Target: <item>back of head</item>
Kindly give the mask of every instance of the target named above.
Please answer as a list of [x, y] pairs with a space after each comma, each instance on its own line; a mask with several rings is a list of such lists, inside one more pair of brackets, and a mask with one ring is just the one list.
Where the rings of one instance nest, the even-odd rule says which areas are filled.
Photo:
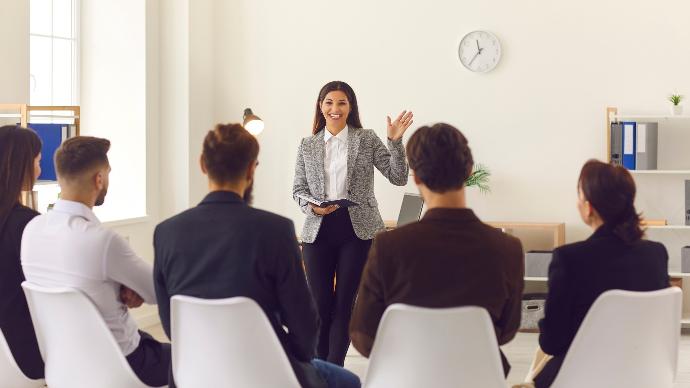
[[457, 128], [445, 123], [438, 123], [432, 126], [424, 126], [420, 128], [412, 135], [407, 144], [406, 150], [410, 168], [414, 171], [415, 176], [430, 190], [437, 193], [444, 193], [448, 191], [461, 189], [471, 173], [473, 162], [472, 154], [465, 137]]
[[32, 130], [13, 125], [0, 126], [0, 231], [11, 211], [19, 201], [19, 197], [22, 190], [30, 190], [34, 183], [35, 176], [34, 161], [41, 151], [41, 141], [37, 134]]
[[259, 145], [257, 139], [247, 131], [244, 127], [239, 124], [218, 124], [215, 128], [207, 133], [203, 143], [202, 160], [210, 179], [214, 182], [218, 184], [232, 183], [242, 178], [246, 173], [250, 165], [257, 160], [259, 151]]
[[107, 154], [110, 148], [110, 141], [106, 139], [87, 136], [77, 136], [64, 141], [55, 153], [55, 165], [58, 178], [62, 185], [80, 184], [86, 182], [97, 170], [109, 165]]
[[633, 242], [641, 239], [644, 234], [640, 226], [640, 217], [634, 206], [636, 187], [631, 174], [623, 167], [601, 162], [597, 160], [589, 160], [582, 168], [578, 182], [578, 186], [586, 199], [601, 217], [604, 224], [612, 228], [615, 234], [626, 242]]

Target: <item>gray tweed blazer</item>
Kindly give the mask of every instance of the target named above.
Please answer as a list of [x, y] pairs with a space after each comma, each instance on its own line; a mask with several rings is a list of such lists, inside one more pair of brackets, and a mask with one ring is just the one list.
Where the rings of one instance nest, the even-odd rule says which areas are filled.
[[[372, 129], [350, 129], [348, 135], [348, 153], [346, 187], [349, 199], [361, 205], [348, 208], [354, 231], [358, 238], [365, 240], [372, 239], [377, 232], [383, 230], [384, 226], [374, 193], [374, 166], [394, 185], [402, 186], [407, 183], [409, 171], [402, 139], [394, 142], [388, 139], [388, 149]], [[306, 200], [299, 198], [297, 194], [310, 196], [319, 200], [325, 200], [324, 167], [324, 129], [316, 134], [302, 139], [298, 152], [293, 187], [293, 198], [307, 216], [301, 236], [303, 243], [314, 243], [323, 217], [314, 214]]]

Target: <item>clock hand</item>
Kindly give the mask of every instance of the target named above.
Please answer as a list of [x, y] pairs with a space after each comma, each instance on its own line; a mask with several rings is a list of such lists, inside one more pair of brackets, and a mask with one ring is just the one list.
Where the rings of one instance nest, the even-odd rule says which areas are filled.
[[472, 66], [471, 65], [473, 62], [481, 52], [481, 50], [477, 52], [473, 57], [468, 64], [468, 66]]
[[476, 40], [476, 42], [479, 53], [481, 53], [482, 49], [480, 48], [478, 40]]

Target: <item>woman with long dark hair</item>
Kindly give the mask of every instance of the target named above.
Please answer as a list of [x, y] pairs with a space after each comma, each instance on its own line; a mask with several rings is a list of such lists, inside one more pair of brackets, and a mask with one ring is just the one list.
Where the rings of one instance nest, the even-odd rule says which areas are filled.
[[596, 299], [607, 290], [616, 289], [635, 291], [651, 291], [670, 287], [667, 269], [668, 255], [664, 245], [643, 239], [644, 233], [640, 225], [640, 216], [634, 206], [636, 188], [632, 176], [625, 168], [590, 159], [582, 168], [578, 182], [578, 198], [577, 205], [582, 221], [595, 231], [587, 240], [565, 245], [556, 249], [549, 269], [548, 292], [544, 318], [540, 323], [539, 343], [542, 351], [552, 357], [534, 379], [536, 388], [549, 387], [555, 378], [566, 354], [587, 312]]
[[21, 205], [20, 200], [21, 192], [31, 190], [40, 173], [41, 143], [40, 139], [34, 131], [14, 125], [0, 127], [0, 328], [19, 367], [26, 376], [32, 379], [44, 378], [44, 365], [39, 350], [27, 304], [21, 285], [24, 279], [20, 261], [20, 250], [22, 233], [28, 222], [40, 213]]
[[[403, 111], [394, 121], [387, 117], [387, 147], [372, 129], [364, 129], [360, 121], [357, 100], [353, 90], [346, 82], [332, 81], [323, 86], [317, 97], [311, 136], [302, 139], [298, 152], [292, 196], [307, 216], [302, 233], [303, 252], [308, 281], [321, 318], [321, 325], [317, 347], [317, 358], [342, 366], [350, 343], [348, 330], [353, 304], [372, 239], [384, 226], [374, 194], [374, 168], [378, 169], [392, 184], [402, 186], [407, 183], [409, 170], [401, 137], [412, 123], [412, 112]], [[347, 199], [358, 205], [340, 209], [337, 205], [320, 207], [309, 200], [334, 200]]]

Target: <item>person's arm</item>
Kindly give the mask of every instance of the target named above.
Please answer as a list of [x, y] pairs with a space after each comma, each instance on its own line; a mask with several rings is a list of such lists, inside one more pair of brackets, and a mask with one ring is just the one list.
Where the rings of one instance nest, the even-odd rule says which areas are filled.
[[377, 135], [372, 132], [374, 139], [374, 149], [373, 162], [375, 167], [393, 184], [399, 186], [403, 186], [407, 183], [409, 172], [409, 168], [407, 162], [402, 138], [394, 140], [387, 139], [388, 149]]
[[383, 284], [380, 272], [379, 244], [377, 236], [374, 240], [370, 249], [368, 259], [364, 269], [358, 294], [350, 323], [349, 331], [353, 346], [365, 357], [369, 357], [373, 346], [376, 334], [380, 321], [387, 306], [383, 294]]
[[288, 338], [290, 349], [298, 360], [308, 362], [315, 357], [319, 320], [317, 309], [308, 286], [302, 264], [301, 255], [295, 235], [294, 226], [291, 221], [286, 221], [289, 227], [281, 228], [280, 235], [272, 242], [273, 246], [276, 287], [282, 324], [288, 329]]
[[302, 198], [298, 197], [298, 194], [311, 197], [312, 195], [309, 189], [306, 174], [306, 169], [304, 161], [303, 147], [305, 139], [303, 139], [300, 144], [299, 148], [298, 148], [293, 185], [293, 198], [300, 208], [303, 213], [309, 215], [316, 215], [312, 209], [309, 202]]
[[560, 249], [555, 249], [549, 268], [548, 281], [548, 286], [549, 292], [546, 300], [545, 309], [545, 316], [539, 323], [540, 332], [539, 339], [540, 348], [547, 354], [554, 355], [561, 355], [566, 353], [576, 333], [577, 329], [572, 327], [573, 290], [568, 275], [566, 261], [562, 255]]
[[154, 256], [153, 277], [154, 287], [158, 302], [158, 309], [162, 327], [169, 339], [171, 339], [170, 320], [170, 297], [165, 280], [163, 264], [164, 257], [162, 255], [160, 238], [158, 226], [157, 226], [154, 232], [153, 245], [154, 243]]
[[104, 277], [125, 286], [135, 292], [148, 304], [156, 304], [157, 300], [154, 290], [153, 283], [152, 266], [136, 255], [129, 245], [122, 237], [115, 233], [112, 233], [109, 244], [106, 248], [104, 260]]
[[508, 290], [509, 294], [500, 317], [496, 324], [497, 330], [497, 338], [500, 346], [512, 340], [517, 333], [519, 329], [521, 321], [522, 299], [524, 284], [524, 257], [521, 242], [516, 239], [511, 254], [508, 270]]

